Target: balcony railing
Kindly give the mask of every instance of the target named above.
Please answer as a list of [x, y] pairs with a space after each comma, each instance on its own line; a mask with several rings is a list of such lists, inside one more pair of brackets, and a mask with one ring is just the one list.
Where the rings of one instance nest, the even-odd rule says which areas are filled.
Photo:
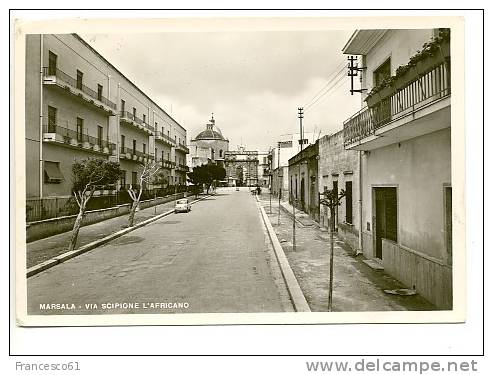
[[44, 83], [51, 83], [52, 81], [51, 77], [56, 77], [56, 81], [60, 81], [70, 86], [74, 89], [78, 90], [82, 92], [91, 98], [100, 102], [106, 106], [111, 108], [112, 110], [116, 110], [117, 106], [113, 102], [101, 95], [96, 91], [83, 84], [78, 84], [77, 80], [59, 69], [54, 68], [50, 67], [43, 67]]
[[188, 166], [183, 164], [178, 164], [176, 168], [179, 171], [188, 172], [189, 170]]
[[155, 136], [157, 140], [161, 140], [173, 146], [175, 145], [175, 141], [169, 136], [160, 131], [156, 131], [155, 134]]
[[148, 132], [153, 133], [154, 132], [154, 128], [149, 124], [145, 122], [141, 119], [132, 113], [127, 111], [122, 111], [120, 112], [121, 120], [132, 124], [140, 129], [144, 130]]
[[344, 142], [345, 146], [352, 144], [372, 135], [379, 129], [391, 122], [410, 114], [418, 110], [423, 107], [447, 97], [451, 95], [450, 74], [450, 65], [446, 63], [442, 63], [423, 75], [419, 75], [409, 81], [403, 88], [396, 90], [388, 96], [382, 99], [369, 108], [365, 107], [350, 118], [344, 122]]
[[164, 168], [172, 169], [175, 168], [176, 163], [166, 159], [161, 159], [157, 162]]
[[176, 147], [176, 149], [182, 151], [186, 153], [189, 153], [189, 148], [183, 144], [178, 144], [174, 147]]
[[86, 134], [78, 132], [74, 130], [54, 124], [48, 124], [43, 126], [43, 141], [48, 142], [56, 142], [92, 151], [108, 154], [113, 154], [116, 149], [116, 145], [106, 140]]
[[144, 163], [148, 161], [154, 160], [154, 155], [149, 154], [126, 147], [120, 147], [120, 157], [121, 159], [125, 159], [132, 160], [137, 162]]

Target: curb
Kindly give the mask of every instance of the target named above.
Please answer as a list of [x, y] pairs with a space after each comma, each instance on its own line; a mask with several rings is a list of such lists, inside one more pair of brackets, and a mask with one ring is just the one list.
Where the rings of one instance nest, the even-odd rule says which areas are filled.
[[263, 207], [256, 196], [258, 206], [260, 210], [263, 220], [268, 232], [279, 265], [289, 293], [296, 312], [311, 312], [310, 308], [295, 276], [290, 266], [285, 254], [267, 215]]
[[[132, 227], [123, 229], [98, 240], [92, 242], [72, 251], [61, 254], [44, 262], [28, 268], [26, 274], [27, 278], [42, 272], [57, 265], [75, 257], [83, 254], [89, 251], [126, 234], [173, 213], [175, 209], [173, 209], [136, 224]], [[210, 195], [197, 199], [190, 203], [190, 205], [205, 199], [210, 196]]]

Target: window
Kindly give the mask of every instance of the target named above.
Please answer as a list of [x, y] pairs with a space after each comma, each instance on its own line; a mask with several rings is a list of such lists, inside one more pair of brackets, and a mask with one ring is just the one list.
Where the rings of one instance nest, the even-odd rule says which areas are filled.
[[146, 143], [143, 143], [143, 153], [146, 154]]
[[136, 154], [136, 141], [134, 138], [132, 148], [133, 154]]
[[161, 154], [161, 160], [164, 160], [164, 152], [162, 149]]
[[146, 114], [143, 114], [143, 122], [146, 123]]
[[125, 100], [122, 99], [121, 102], [121, 111], [124, 112], [125, 112]]
[[121, 135], [121, 153], [125, 153], [125, 135]]
[[60, 170], [60, 163], [58, 162], [44, 161], [44, 182], [47, 183], [61, 183], [64, 179], [62, 174]]
[[82, 142], [83, 140], [83, 119], [77, 117], [77, 132], [76, 130], [77, 136], [77, 140], [78, 142]]
[[120, 179], [120, 187], [124, 189], [126, 185], [126, 172], [125, 170], [121, 170]]
[[162, 127], [161, 132], [164, 136], [164, 127]]
[[56, 131], [57, 117], [57, 108], [49, 106], [48, 107], [48, 132], [53, 133], [57, 132]]
[[76, 85], [77, 89], [82, 90], [83, 80], [83, 72], [77, 70], [77, 78]]
[[97, 139], [98, 144], [101, 148], [102, 147], [103, 139], [103, 128], [102, 126], [98, 126]]
[[100, 101], [102, 101], [102, 96], [103, 86], [99, 84], [98, 83], [97, 95], [97, 99]]
[[167, 132], [167, 136], [169, 137], [170, 136], [170, 132], [168, 130]]
[[346, 217], [345, 219], [346, 223], [352, 224], [353, 223], [352, 196], [352, 181], [346, 181], [345, 186], [345, 194], [346, 192], [345, 201]]
[[167, 160], [170, 161], [170, 154], [168, 151], [167, 156]]
[[391, 77], [391, 63], [390, 58], [389, 58], [373, 72], [373, 75], [374, 87], [378, 86], [381, 83], [387, 78]]
[[445, 236], [447, 256], [447, 264], [452, 265], [452, 187], [448, 186], [449, 187], [445, 187], [445, 192], [444, 190], [445, 196]]
[[137, 184], [137, 172], [132, 172], [132, 185], [136, 186]]
[[57, 67], [57, 55], [55, 54], [51, 51], [49, 51], [48, 71], [48, 75], [56, 75]]
[[223, 156], [223, 152], [222, 148], [219, 152], [219, 157], [222, 158]]
[[157, 159], [158, 153], [158, 151], [156, 147], [155, 149], [154, 152], [155, 150], [154, 154], [156, 159]]
[[134, 121], [137, 117], [136, 114], [136, 109], [134, 106], [132, 114], [133, 116]]

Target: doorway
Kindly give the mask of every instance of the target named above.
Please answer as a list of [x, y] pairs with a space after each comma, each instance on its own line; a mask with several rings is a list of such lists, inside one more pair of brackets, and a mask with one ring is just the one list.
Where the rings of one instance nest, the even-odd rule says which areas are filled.
[[382, 239], [386, 239], [397, 242], [397, 187], [379, 187], [374, 189], [375, 209], [375, 257], [381, 259], [382, 259]]

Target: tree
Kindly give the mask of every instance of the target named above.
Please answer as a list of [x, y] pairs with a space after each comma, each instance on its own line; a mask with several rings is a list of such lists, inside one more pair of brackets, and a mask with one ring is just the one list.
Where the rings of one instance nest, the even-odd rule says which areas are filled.
[[333, 276], [334, 262], [333, 258], [334, 250], [334, 244], [335, 218], [335, 210], [340, 204], [341, 199], [346, 196], [345, 190], [341, 189], [339, 196], [336, 189], [331, 190], [325, 190], [322, 194], [323, 198], [320, 200], [320, 204], [324, 205], [329, 207], [330, 211], [330, 220], [329, 224], [330, 238], [330, 247], [329, 270], [329, 286], [328, 307], [328, 311], [332, 311], [332, 302], [333, 280]]
[[139, 185], [137, 186], [130, 185], [127, 191], [130, 196], [132, 200], [132, 203], [128, 219], [128, 226], [131, 227], [134, 225], [134, 221], [135, 213], [140, 201], [143, 189], [143, 183], [150, 184], [153, 179], [154, 175], [160, 170], [160, 165], [152, 161], [148, 161], [140, 166], [140, 170]]
[[121, 173], [119, 163], [101, 159], [90, 158], [85, 160], [75, 161], [72, 166], [73, 194], [79, 207], [79, 212], [75, 221], [68, 249], [70, 251], [74, 250], [77, 241], [79, 230], [86, 212], [87, 204], [92, 197], [97, 187], [99, 186], [115, 184]]
[[215, 164], [205, 164], [200, 166], [194, 167], [192, 171], [188, 173], [188, 177], [191, 182], [195, 185], [200, 185], [198, 186], [206, 185], [207, 193], [208, 193], [211, 186], [216, 181], [224, 179], [226, 175], [226, 172], [224, 168]]

